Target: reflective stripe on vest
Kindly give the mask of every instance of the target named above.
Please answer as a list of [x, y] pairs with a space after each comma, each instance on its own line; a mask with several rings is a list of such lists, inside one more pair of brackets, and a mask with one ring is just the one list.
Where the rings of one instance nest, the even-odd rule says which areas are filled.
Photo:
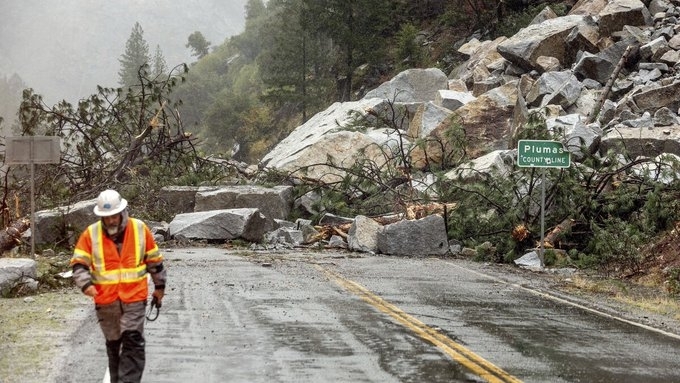
[[91, 254], [90, 254], [83, 250], [75, 247], [71, 262], [72, 265], [77, 263], [81, 264], [86, 265], [89, 270], [91, 267]]
[[96, 224], [89, 227], [90, 237], [92, 241], [92, 270], [91, 274], [93, 283], [101, 285], [123, 283], [132, 283], [140, 281], [146, 278], [147, 270], [146, 266], [143, 262], [146, 244], [143, 222], [137, 219], [129, 218], [128, 225], [132, 225], [133, 235], [135, 243], [135, 268], [121, 268], [110, 270], [106, 268], [104, 249], [103, 245], [104, 239], [104, 229], [101, 221]]

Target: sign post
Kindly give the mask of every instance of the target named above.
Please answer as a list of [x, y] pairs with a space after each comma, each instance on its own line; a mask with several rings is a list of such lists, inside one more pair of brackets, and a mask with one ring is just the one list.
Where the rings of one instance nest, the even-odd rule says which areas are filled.
[[36, 235], [35, 220], [34, 181], [34, 164], [39, 164], [60, 163], [60, 141], [59, 137], [51, 136], [16, 136], [16, 137], [6, 137], [6, 146], [5, 161], [6, 165], [28, 164], [30, 168], [31, 208], [31, 258], [35, 258], [35, 233]]
[[545, 227], [544, 215], [545, 205], [545, 168], [566, 168], [570, 167], [570, 152], [563, 147], [562, 143], [558, 141], [542, 140], [518, 140], [518, 150], [517, 163], [519, 167], [533, 167], [542, 168], [541, 211], [541, 235], [539, 253], [539, 258], [543, 267], [544, 265], [544, 237]]

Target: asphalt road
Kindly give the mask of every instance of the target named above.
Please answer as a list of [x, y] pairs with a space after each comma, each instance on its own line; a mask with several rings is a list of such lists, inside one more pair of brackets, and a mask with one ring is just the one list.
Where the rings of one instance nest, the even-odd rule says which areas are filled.
[[[517, 281], [477, 264], [454, 259], [409, 258], [376, 256], [351, 257], [357, 254], [306, 251], [270, 254], [212, 248], [165, 249], [169, 275], [168, 290], [158, 320], [146, 324], [147, 362], [143, 382], [427, 382], [680, 382], [680, 337], [558, 299], [532, 289], [530, 280]], [[82, 325], [68, 351], [78, 363], [68, 363], [57, 382], [103, 382], [107, 369], [103, 336], [91, 316]]]

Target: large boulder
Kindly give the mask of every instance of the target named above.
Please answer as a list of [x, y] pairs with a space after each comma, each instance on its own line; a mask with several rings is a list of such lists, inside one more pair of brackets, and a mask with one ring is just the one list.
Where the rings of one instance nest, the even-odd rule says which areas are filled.
[[653, 25], [653, 19], [644, 3], [639, 0], [610, 0], [604, 8], [599, 13], [599, 30], [602, 35], [607, 36], [615, 32], [622, 30], [624, 26], [628, 25], [635, 26], [648, 26]]
[[408, 136], [413, 139], [421, 138], [425, 138], [443, 122], [446, 118], [450, 116], [452, 112], [451, 109], [441, 106], [439, 106], [432, 102], [427, 102], [420, 106], [414, 116], [408, 131]]
[[347, 239], [348, 248], [353, 251], [366, 252], [378, 252], [378, 247], [377, 243], [378, 234], [384, 227], [371, 218], [365, 216], [359, 215], [355, 219], [350, 228]]
[[69, 245], [74, 244], [81, 232], [91, 224], [99, 219], [94, 213], [93, 209], [96, 204], [96, 199], [91, 199], [52, 209], [39, 211], [35, 213], [35, 217], [34, 230], [30, 231], [34, 238], [34, 242], [36, 246], [42, 246]]
[[564, 71], [555, 71], [543, 73], [530, 89], [526, 99], [528, 106], [535, 106], [544, 107], [548, 105], [559, 105], [565, 110], [577, 101], [581, 93], [582, 85], [569, 69]]
[[504, 178], [511, 174], [515, 165], [515, 159], [517, 155], [516, 150], [511, 150], [496, 150], [480, 157], [476, 158], [453, 169], [444, 174], [444, 179], [455, 180], [459, 179], [469, 181], [480, 180], [483, 176], [491, 174]]
[[448, 242], [444, 219], [441, 215], [431, 215], [418, 220], [405, 220], [384, 226], [383, 230], [379, 231], [377, 237], [377, 247], [379, 252], [386, 255], [407, 256], [418, 256], [443, 255], [448, 252]]
[[428, 68], [424, 69], [410, 69], [400, 73], [389, 81], [368, 92], [362, 99], [378, 98], [389, 101], [405, 103], [422, 102], [430, 101], [435, 99], [437, 91], [441, 89], [448, 89], [448, 78], [440, 69], [434, 68]]
[[637, 128], [631, 127], [619, 127], [610, 131], [603, 137], [598, 151], [604, 156], [608, 151], [613, 151], [616, 153], [628, 153], [631, 159], [641, 156], [646, 157], [653, 157], [665, 153], [680, 155], [680, 125], [659, 128], [650, 129], [646, 127]]
[[[388, 128], [373, 128], [369, 126], [356, 126], [356, 117], [386, 113], [392, 109], [387, 100], [376, 98], [364, 99], [355, 102], [335, 103], [324, 111], [317, 114], [305, 123], [297, 128], [263, 157], [260, 166], [293, 173], [298, 176], [328, 182], [336, 182], [346, 174], [340, 167], [351, 167], [361, 155], [381, 165], [385, 163], [384, 149], [399, 146], [403, 141], [398, 132]], [[332, 165], [325, 165], [330, 161]], [[432, 92], [434, 100], [435, 91]]]
[[178, 214], [194, 212], [196, 204], [196, 194], [199, 192], [205, 192], [218, 189], [218, 186], [168, 186], [161, 189], [161, 193], [159, 195], [159, 200], [163, 205], [164, 210], [169, 217], [173, 217]]
[[680, 80], [669, 85], [663, 86], [651, 86], [646, 89], [641, 91], [633, 96], [632, 99], [639, 110], [644, 111], [655, 111], [661, 107], [669, 107], [677, 111], [680, 106]]
[[490, 76], [494, 69], [502, 69], [505, 65], [505, 60], [498, 51], [498, 45], [508, 39], [505, 37], [500, 37], [492, 41], [480, 41], [475, 38], [472, 39], [458, 49], [459, 52], [468, 56], [468, 59], [463, 63], [457, 66], [449, 75], [449, 77], [459, 79], [465, 83], [467, 89], [473, 89], [475, 84], [484, 81]]
[[291, 211], [293, 203], [293, 190], [292, 186], [281, 185], [272, 187], [268, 187], [257, 185], [233, 185], [217, 187], [207, 190], [199, 190], [195, 195], [195, 201], [194, 212], [214, 210], [232, 209], [241, 208], [256, 208], [270, 220], [279, 219], [287, 219]]
[[20, 283], [27, 283], [35, 280], [37, 276], [37, 264], [35, 260], [24, 258], [0, 258], [0, 296], [6, 296], [10, 290]]
[[243, 239], [252, 242], [261, 242], [264, 237], [266, 224], [264, 215], [262, 215], [258, 209], [249, 208], [247, 209], [229, 209], [190, 213], [180, 214], [175, 217], [169, 224], [169, 232], [170, 236], [176, 239], [182, 238], [193, 239], [203, 239], [216, 241], [221, 241], [237, 239]]
[[546, 20], [539, 24], [531, 25], [521, 30], [510, 38], [498, 44], [498, 52], [507, 60], [526, 70], [541, 69], [537, 62], [540, 56], [554, 57], [561, 63], [562, 67], [570, 66], [579, 51], [596, 51], [598, 35], [596, 26], [589, 17], [578, 15], [572, 15]]
[[517, 101], [517, 84], [510, 83], [492, 90], [474, 99], [454, 112], [426, 137], [428, 142], [423, 146], [414, 148], [410, 153], [412, 163], [417, 167], [422, 167], [428, 164], [434, 163], [438, 164], [442, 163], [444, 154], [442, 149], [449, 150], [455, 145], [461, 144], [452, 141], [448, 130], [460, 126], [465, 132], [468, 153], [474, 158], [498, 149], [507, 149], [510, 142], [509, 138], [512, 126], [513, 114], [514, 107]]

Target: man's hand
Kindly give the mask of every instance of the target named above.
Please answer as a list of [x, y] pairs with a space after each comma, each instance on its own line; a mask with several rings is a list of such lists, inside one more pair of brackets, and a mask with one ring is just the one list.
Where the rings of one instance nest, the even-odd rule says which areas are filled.
[[86, 295], [94, 298], [97, 294], [97, 291], [94, 285], [91, 285], [89, 286], [82, 292]]
[[152, 296], [156, 299], [157, 303], [157, 307], [159, 307], [159, 309], [162, 305], [162, 300], [164, 296], [164, 290], [162, 289], [156, 289], [152, 294]]

